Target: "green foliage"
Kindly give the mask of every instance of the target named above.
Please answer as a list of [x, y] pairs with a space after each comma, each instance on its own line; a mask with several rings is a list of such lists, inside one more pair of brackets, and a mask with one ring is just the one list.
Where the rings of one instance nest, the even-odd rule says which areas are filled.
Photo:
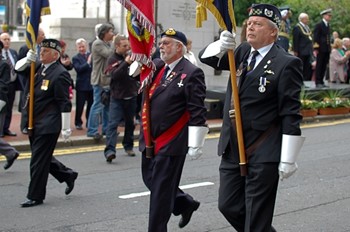
[[298, 22], [298, 18], [299, 14], [303, 12], [308, 14], [310, 18], [309, 26], [313, 31], [314, 25], [321, 20], [320, 12], [328, 8], [333, 8], [333, 14], [331, 23], [331, 27], [332, 31], [338, 31], [341, 37], [350, 37], [350, 7], [349, 0], [286, 0], [246, 0], [244, 1], [235, 1], [235, 14], [237, 26], [241, 26], [243, 21], [248, 17], [248, 13], [247, 9], [254, 3], [265, 3], [272, 4], [278, 7], [286, 6], [290, 6], [291, 10], [293, 14], [291, 20], [291, 26], [293, 27]]
[[345, 107], [349, 107], [350, 105], [350, 101], [348, 97], [346, 97], [345, 92], [342, 90], [337, 90], [329, 89], [331, 90], [321, 91], [319, 95], [322, 100], [320, 102], [320, 108], [332, 108]]

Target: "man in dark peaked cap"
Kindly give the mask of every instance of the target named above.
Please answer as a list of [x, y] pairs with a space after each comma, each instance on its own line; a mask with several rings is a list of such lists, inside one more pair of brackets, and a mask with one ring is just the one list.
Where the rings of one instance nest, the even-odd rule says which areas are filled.
[[[235, 117], [231, 101], [232, 96], [231, 79], [228, 84], [223, 113], [223, 122], [218, 147], [218, 155], [222, 157], [219, 169], [220, 175], [220, 181], [218, 207], [221, 212], [236, 231], [243, 232], [254, 231], [265, 232], [276, 231], [272, 226], [272, 222], [279, 179], [283, 180], [293, 174], [297, 169], [296, 159], [304, 139], [301, 135], [300, 124], [302, 118], [299, 113], [300, 105], [299, 96], [303, 82], [302, 73], [302, 63], [300, 59], [291, 55], [275, 43], [278, 36], [279, 26], [281, 22], [281, 15], [279, 9], [272, 5], [266, 4], [257, 4], [252, 6], [247, 23], [247, 42], [242, 42], [235, 51], [235, 58], [236, 72], [242, 122], [244, 148], [247, 161], [247, 173], [242, 175], [239, 154]], [[235, 49], [235, 35], [228, 31], [222, 31], [219, 40], [211, 44], [200, 52], [199, 57], [202, 62], [216, 69], [223, 70], [229, 70], [229, 62], [227, 51]]]
[[320, 22], [315, 25], [314, 30], [314, 37], [313, 35], [314, 43], [314, 47], [317, 51], [316, 70], [315, 68], [316, 76], [316, 83], [315, 83], [317, 88], [322, 88], [326, 87], [325, 82], [324, 84], [324, 79], [329, 61], [331, 50], [331, 32], [330, 23], [332, 16], [332, 9], [327, 9], [320, 12], [322, 19]]
[[[70, 124], [68, 120], [72, 106], [69, 97], [70, 76], [66, 69], [59, 63], [58, 59], [60, 58], [61, 48], [60, 41], [53, 39], [44, 39], [41, 44], [40, 55], [40, 62], [37, 62], [37, 72], [35, 77], [34, 90], [33, 129], [29, 134], [29, 138], [32, 154], [30, 164], [30, 182], [27, 195], [27, 200], [20, 205], [23, 207], [31, 207], [42, 204], [46, 194], [46, 187], [49, 173], [55, 177], [61, 183], [66, 182], [67, 186], [65, 190], [66, 196], [73, 190], [75, 181], [78, 175], [78, 173], [67, 167], [57, 160], [53, 155], [54, 150], [62, 128], [62, 135], [66, 140], [70, 134]], [[36, 56], [31, 49], [25, 58], [17, 62], [15, 67], [17, 71], [23, 71], [29, 67], [31, 62], [36, 61]], [[28, 127], [28, 100], [23, 108], [25, 121]], [[28, 96], [29, 88], [29, 82], [28, 80], [24, 93]]]
[[[144, 183], [151, 192], [150, 199], [149, 221], [148, 232], [166, 232], [168, 222], [172, 213], [181, 216], [179, 227], [183, 228], [188, 224], [193, 214], [199, 207], [200, 203], [191, 196], [180, 189], [179, 185], [184, 164], [187, 154], [192, 158], [197, 158], [201, 155], [205, 137], [208, 131], [206, 123], [206, 109], [204, 103], [206, 92], [205, 79], [203, 71], [194, 65], [184, 57], [187, 41], [186, 37], [182, 32], [170, 28], [161, 34], [161, 39], [159, 44], [161, 60], [155, 59], [156, 70], [153, 77], [149, 93], [150, 101], [148, 109], [144, 104], [142, 111], [142, 126], [140, 130], [140, 142], [139, 149], [142, 153], [142, 175]], [[149, 111], [151, 125], [147, 124], [147, 110]], [[148, 157], [147, 149], [152, 149], [152, 153]], [[154, 148], [147, 147], [149, 141]]]

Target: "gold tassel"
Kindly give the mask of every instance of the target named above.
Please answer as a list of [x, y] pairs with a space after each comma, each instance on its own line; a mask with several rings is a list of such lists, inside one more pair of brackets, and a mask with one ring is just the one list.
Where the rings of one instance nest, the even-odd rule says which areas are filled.
[[202, 27], [202, 22], [207, 20], [207, 15], [206, 8], [201, 5], [203, 4], [198, 3], [196, 7], [196, 27], [198, 28]]

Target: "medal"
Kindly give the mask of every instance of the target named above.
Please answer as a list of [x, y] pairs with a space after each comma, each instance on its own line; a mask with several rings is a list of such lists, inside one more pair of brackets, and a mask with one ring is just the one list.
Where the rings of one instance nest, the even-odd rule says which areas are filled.
[[42, 90], [46, 91], [47, 89], [48, 91], [49, 82], [51, 81], [47, 80], [44, 79], [42, 82], [41, 89]]
[[258, 90], [260, 93], [264, 93], [266, 90], [265, 85], [266, 87], [266, 81], [267, 83], [266, 78], [267, 77], [260, 77]]
[[181, 78], [179, 83], [177, 83], [177, 84], [180, 89], [183, 85], [183, 81], [185, 77], [186, 79], [187, 74], [182, 74], [180, 78]]

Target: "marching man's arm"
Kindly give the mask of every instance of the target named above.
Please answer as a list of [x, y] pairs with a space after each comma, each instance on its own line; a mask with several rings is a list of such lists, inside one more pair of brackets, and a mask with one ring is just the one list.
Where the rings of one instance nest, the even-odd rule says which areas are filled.
[[17, 61], [15, 65], [15, 70], [18, 71], [22, 71], [26, 69], [31, 62], [36, 62], [36, 53], [32, 50], [30, 49], [27, 53], [26, 57], [23, 58]]
[[296, 161], [299, 154], [302, 146], [305, 140], [305, 136], [299, 136], [282, 134], [282, 139], [281, 158], [279, 166], [279, 170], [280, 180], [282, 180], [289, 177], [296, 172], [296, 171], [298, 167]]
[[202, 154], [203, 153], [202, 150], [203, 144], [204, 146], [205, 137], [209, 130], [207, 126], [189, 126], [188, 137], [188, 148], [189, 146], [188, 152], [187, 154], [192, 158], [190, 159], [195, 159], [199, 158]]

